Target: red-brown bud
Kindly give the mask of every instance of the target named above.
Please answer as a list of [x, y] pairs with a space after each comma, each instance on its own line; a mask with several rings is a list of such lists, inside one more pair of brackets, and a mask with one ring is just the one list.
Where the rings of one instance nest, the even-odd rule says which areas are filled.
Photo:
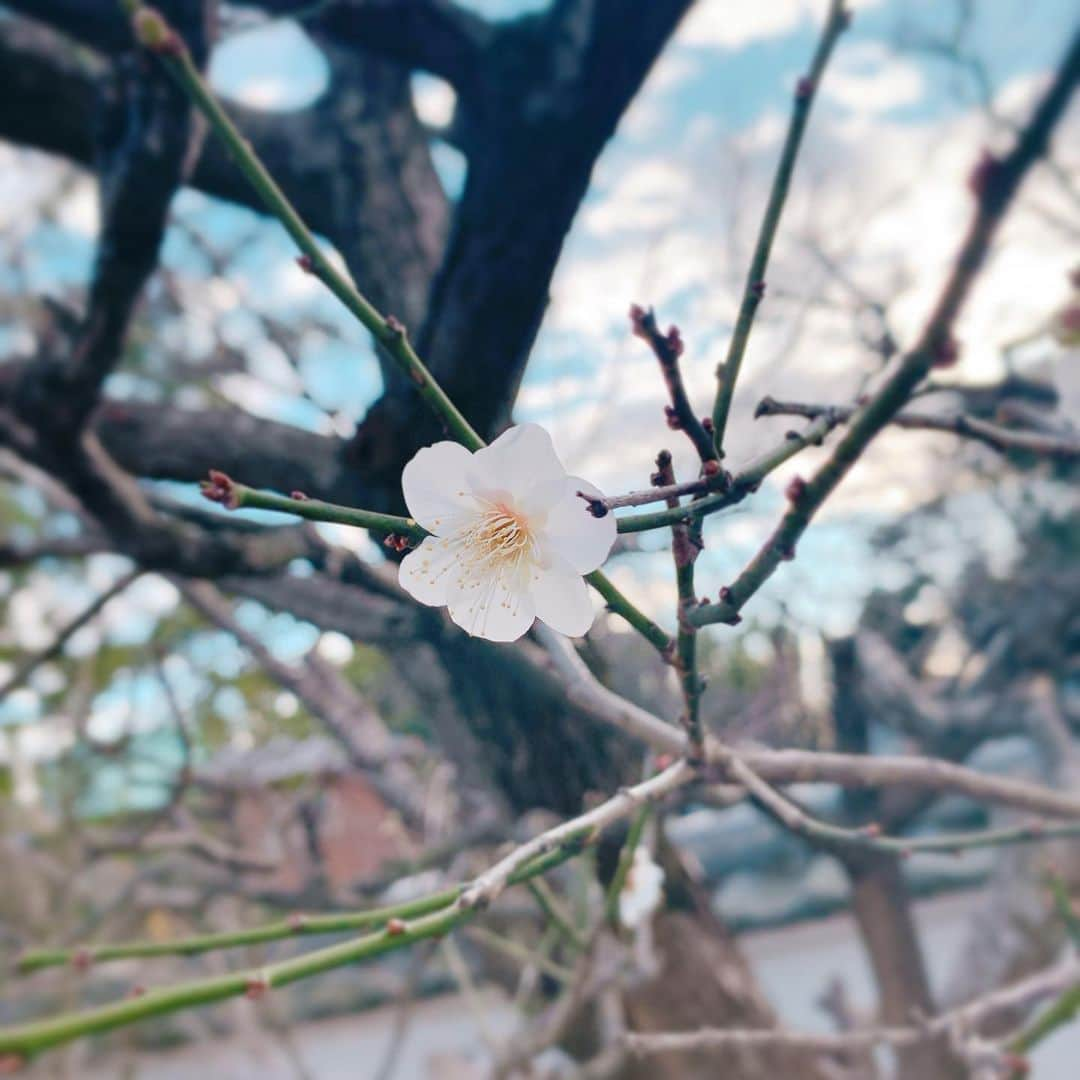
[[210, 470], [208, 479], [200, 483], [200, 493], [209, 500], [220, 504], [231, 510], [237, 509], [239, 505], [234, 483], [228, 475], [218, 470]]

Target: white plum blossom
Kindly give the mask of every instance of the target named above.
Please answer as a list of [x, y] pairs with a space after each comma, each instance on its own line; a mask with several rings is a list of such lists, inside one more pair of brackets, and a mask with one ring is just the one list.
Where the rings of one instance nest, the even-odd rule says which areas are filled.
[[510, 428], [490, 445], [472, 453], [458, 443], [446, 441], [421, 449], [405, 467], [402, 478], [405, 501], [413, 518], [432, 534], [400, 564], [399, 583], [422, 604], [447, 607], [452, 620], [470, 634], [495, 641], [512, 641], [524, 635], [536, 617], [567, 636], [581, 636], [591, 627], [594, 611], [583, 576], [599, 567], [608, 556], [617, 532], [613, 514], [595, 518], [579, 491], [592, 498], [603, 497], [595, 487], [580, 478], [567, 475], [547, 432], [533, 423]]
[[654, 860], [645, 845], [638, 845], [635, 850], [632, 863], [619, 896], [619, 921], [626, 928], [635, 930], [648, 921], [659, 907], [663, 896], [664, 871]]

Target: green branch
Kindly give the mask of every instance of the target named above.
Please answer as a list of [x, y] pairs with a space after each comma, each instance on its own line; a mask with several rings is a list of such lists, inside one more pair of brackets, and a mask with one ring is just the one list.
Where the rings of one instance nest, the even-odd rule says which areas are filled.
[[237, 931], [207, 934], [166, 941], [138, 941], [106, 945], [86, 945], [61, 949], [42, 949], [27, 951], [17, 959], [14, 966], [17, 973], [26, 974], [49, 967], [71, 965], [81, 967], [128, 959], [197, 955], [213, 951], [261, 944], [292, 938], [362, 930], [385, 924], [391, 919], [413, 919], [439, 910], [453, 904], [464, 888], [457, 885], [426, 897], [396, 905], [362, 911], [319, 915], [297, 914], [272, 923]]
[[[1056, 1001], [1010, 1042], [1008, 1048], [1013, 1054], [1024, 1055], [1059, 1028], [1074, 1021], [1080, 1013], [1080, 982], [1060, 995]], [[1026, 1075], [1026, 1070], [1013, 1075], [1021, 1076]]]
[[[389, 919], [381, 929], [368, 935], [268, 965], [153, 990], [106, 1005], [0, 1029], [0, 1060], [24, 1062], [41, 1052], [88, 1035], [98, 1034], [147, 1019], [240, 996], [259, 997], [269, 991], [350, 964], [362, 963], [430, 938], [440, 937], [475, 917], [479, 909], [463, 903], [459, 894], [450, 903], [408, 922], [399, 916]], [[520, 868], [509, 880], [509, 884], [520, 884], [546, 872], [580, 852], [581, 838], [577, 837]]]
[[220, 471], [212, 470], [208, 480], [201, 485], [202, 494], [211, 501], [218, 502], [230, 509], [256, 509], [284, 513], [315, 521], [341, 524], [361, 528], [384, 535], [396, 535], [417, 543], [430, 534], [412, 518], [343, 506], [310, 498], [299, 492], [286, 496], [258, 490], [236, 482]]
[[673, 639], [657, 624], [636, 607], [614, 584], [605, 574], [598, 570], [586, 576], [585, 580], [603, 597], [609, 610], [619, 615], [659, 650], [667, 658], [671, 657], [674, 646]]
[[633, 863], [635, 852], [641, 840], [651, 809], [650, 805], [644, 805], [632, 820], [626, 839], [621, 849], [616, 868], [605, 895], [605, 915], [609, 924], [616, 929], [619, 925], [619, 901]]
[[445, 421], [452, 436], [473, 451], [485, 444], [433, 377], [411, 346], [404, 327], [394, 318], [382, 315], [344, 272], [338, 269], [318, 242], [204, 81], [182, 40], [155, 9], [130, 0], [125, 5], [130, 12], [136, 37], [147, 49], [156, 54], [210, 125], [271, 215], [279, 221], [301, 251], [301, 267], [319, 278], [371, 335], [415, 385], [423, 399]]
[[789, 191], [792, 174], [813, 101], [826, 65], [838, 38], [850, 21], [842, 0], [832, 0], [826, 20], [809, 72], [798, 81], [791, 118], [748, 272], [741, 302], [726, 359], [717, 371], [718, 383], [712, 418], [714, 443], [722, 458], [725, 431], [735, 387], [757, 309], [764, 294], [766, 270], [772, 245]]
[[567, 912], [560, 900], [542, 879], [536, 879], [528, 884], [529, 890], [540, 907], [549, 923], [576, 951], [585, 951], [588, 943], [578, 930], [569, 912]]

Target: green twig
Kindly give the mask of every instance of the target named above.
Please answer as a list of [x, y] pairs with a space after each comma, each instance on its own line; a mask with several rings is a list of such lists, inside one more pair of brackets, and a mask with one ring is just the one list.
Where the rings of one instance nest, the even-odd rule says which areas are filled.
[[1056, 910], [1063, 923], [1074, 948], [1080, 949], [1080, 916], [1073, 905], [1065, 882], [1060, 877], [1050, 876], [1048, 883]]
[[206, 84], [182, 40], [155, 9], [139, 4], [129, 4], [136, 36], [144, 46], [157, 55], [208, 122], [271, 215], [280, 222], [302, 253], [300, 260], [302, 268], [318, 277], [373, 337], [417, 388], [421, 396], [444, 421], [453, 437], [473, 451], [483, 446], [483, 441], [425, 367], [409, 342], [405, 329], [396, 319], [382, 315], [343, 271], [339, 271], [299, 215]]
[[359, 911], [321, 915], [296, 914], [279, 921], [238, 931], [207, 934], [167, 941], [138, 941], [108, 945], [84, 945], [72, 948], [30, 950], [18, 957], [14, 965], [16, 973], [25, 974], [45, 968], [67, 964], [82, 967], [126, 959], [197, 955], [212, 951], [262, 944], [290, 938], [361, 930], [384, 924], [392, 918], [409, 919], [432, 913], [452, 904], [462, 892], [462, 886], [456, 885], [429, 896], [396, 905]]
[[[697, 604], [694, 582], [694, 563], [702, 545], [701, 519], [678, 519], [671, 527], [673, 561], [676, 575], [677, 597], [677, 628], [675, 648], [675, 664], [678, 669], [685, 707], [682, 722], [688, 738], [688, 756], [695, 761], [704, 761], [704, 739], [700, 721], [700, 703], [701, 685], [697, 670], [696, 627], [685, 617]], [[671, 454], [663, 449], [656, 458], [657, 471], [652, 476], [654, 485], [672, 490], [676, 487]], [[680, 497], [673, 493], [667, 499], [669, 511], [681, 510]]]
[[614, 874], [608, 887], [605, 898], [605, 916], [609, 924], [616, 929], [619, 925], [619, 901], [626, 884], [629, 873], [633, 863], [635, 852], [640, 842], [652, 808], [645, 804], [632, 819], [628, 833], [621, 850]]
[[661, 627], [642, 612], [622, 593], [606, 575], [599, 571], [595, 571], [586, 576], [586, 580], [593, 586], [606, 602], [608, 609], [624, 618], [630, 625], [649, 641], [668, 659], [673, 655], [674, 641]]
[[481, 926], [474, 926], [466, 929], [463, 933], [481, 946], [502, 954], [524, 968], [533, 967], [564, 984], [570, 983], [575, 977], [574, 971], [516, 941], [511, 940]]
[[344, 506], [310, 498], [300, 492], [287, 496], [255, 489], [237, 482], [218, 470], [212, 470], [209, 479], [203, 482], [201, 489], [204, 496], [212, 501], [218, 502], [230, 509], [258, 509], [290, 514], [314, 521], [341, 524], [361, 528], [384, 535], [395, 535], [418, 543], [430, 533], [411, 518]]
[[793, 170], [812, 105], [826, 65], [838, 38], [850, 21], [842, 0], [832, 0], [819, 42], [808, 73], [797, 84], [791, 118], [752, 257], [732, 337], [725, 360], [717, 370], [718, 384], [712, 417], [714, 442], [719, 454], [723, 457], [723, 442], [734, 390], [757, 309], [764, 294], [766, 270], [772, 245], [788, 194]]
[[[0, 1029], [0, 1060], [25, 1061], [43, 1051], [88, 1035], [102, 1033], [143, 1020], [244, 995], [256, 998], [273, 989], [350, 964], [362, 963], [429, 938], [440, 937], [474, 917], [479, 909], [461, 902], [460, 898], [410, 922], [392, 917], [379, 931], [263, 967], [183, 983], [170, 987], [150, 990], [142, 994], [102, 1006]], [[508, 884], [518, 884], [544, 873], [580, 852], [580, 837], [577, 842], [569, 841], [524, 865], [511, 876]]]
[[[1018, 1034], [1009, 1044], [1008, 1048], [1013, 1054], [1022, 1055], [1027, 1054], [1038, 1044], [1059, 1028], [1075, 1020], [1080, 1013], [1080, 982], [1061, 994], [1056, 1001]], [[1027, 1075], [1026, 1071], [1017, 1070], [1013, 1075], [1018, 1077]]]
[[546, 882], [541, 879], [536, 879], [528, 883], [528, 887], [549, 922], [570, 945], [578, 951], [582, 951], [587, 947], [587, 943], [575, 925], [571, 916]]

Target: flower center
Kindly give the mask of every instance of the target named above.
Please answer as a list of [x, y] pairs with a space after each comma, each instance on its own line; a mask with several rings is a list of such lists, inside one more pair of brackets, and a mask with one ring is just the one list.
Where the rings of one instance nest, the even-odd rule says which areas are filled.
[[493, 569], [499, 564], [517, 563], [533, 543], [527, 521], [520, 515], [502, 505], [496, 505], [487, 510], [470, 524], [461, 539], [473, 558]]

